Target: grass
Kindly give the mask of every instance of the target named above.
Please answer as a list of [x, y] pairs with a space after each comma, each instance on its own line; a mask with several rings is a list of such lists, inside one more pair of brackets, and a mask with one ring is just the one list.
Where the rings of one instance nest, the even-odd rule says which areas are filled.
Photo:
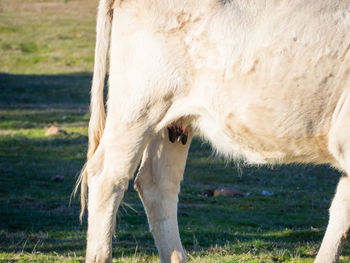
[[[82, 262], [85, 253], [86, 221], [80, 226], [78, 217], [80, 206], [75, 198], [69, 207], [69, 200], [77, 174], [84, 163], [87, 144], [88, 100], [93, 59], [95, 10], [98, 0], [1, 0], [0, 5], [0, 262]], [[312, 262], [316, 254], [328, 220], [328, 208], [340, 174], [325, 166], [300, 166], [250, 167], [227, 162], [213, 157], [211, 147], [195, 139], [191, 148], [180, 195], [179, 212], [179, 222], [182, 240], [190, 262]], [[124, 206], [119, 211], [117, 222], [117, 234], [113, 241], [114, 262], [159, 262], [154, 243], [148, 228], [144, 211], [131, 182], [125, 199], [136, 211]], [[202, 193], [207, 189], [214, 189], [220, 186], [232, 187], [248, 195], [242, 198], [207, 197]], [[67, 134], [47, 137], [44, 132], [52, 123], [66, 130]], [[350, 262], [350, 247], [348, 243], [342, 253], [341, 262]], [[52, 179], [57, 175], [64, 176], [63, 181], [56, 182]], [[262, 190], [273, 192], [272, 196], [262, 196]]]

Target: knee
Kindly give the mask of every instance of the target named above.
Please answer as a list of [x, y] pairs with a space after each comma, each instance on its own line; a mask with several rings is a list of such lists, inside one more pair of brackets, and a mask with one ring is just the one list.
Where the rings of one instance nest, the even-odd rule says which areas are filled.
[[147, 206], [151, 205], [155, 209], [175, 203], [177, 203], [177, 197], [179, 189], [179, 185], [173, 182], [167, 178], [166, 174], [163, 174], [152, 172], [151, 166], [149, 162], [145, 162], [141, 166], [137, 175], [134, 182], [134, 188], [138, 193], [144, 204]]
[[167, 178], [167, 174], [160, 174], [152, 173], [151, 170], [146, 167], [141, 167], [134, 182], [134, 188], [139, 194], [141, 198], [145, 201], [150, 201], [155, 200], [158, 202], [164, 201], [172, 199], [178, 195], [180, 182], [175, 182], [171, 178]]
[[87, 160], [86, 167], [87, 176], [90, 177], [101, 173], [102, 171], [103, 166], [104, 162], [104, 151], [103, 151], [100, 146], [96, 151], [92, 157]]
[[128, 186], [128, 179], [116, 180], [103, 174], [99, 175], [92, 176], [88, 178], [88, 208], [89, 212], [98, 213], [114, 213], [115, 208], [120, 202], [123, 197], [126, 190]]

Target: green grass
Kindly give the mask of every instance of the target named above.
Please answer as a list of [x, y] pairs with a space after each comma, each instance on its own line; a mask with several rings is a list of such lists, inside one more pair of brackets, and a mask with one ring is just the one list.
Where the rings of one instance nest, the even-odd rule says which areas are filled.
[[[80, 205], [75, 198], [69, 207], [70, 196], [78, 173], [84, 163], [87, 143], [88, 103], [93, 59], [95, 10], [98, 0], [1, 0], [0, 5], [0, 262], [82, 262], [85, 254], [86, 220], [81, 226], [78, 219]], [[211, 148], [197, 139], [192, 144], [181, 190], [179, 208], [179, 223], [182, 240], [190, 262], [312, 262], [316, 254], [328, 220], [328, 208], [340, 174], [325, 166], [301, 166], [249, 167], [228, 162], [213, 157]], [[124, 206], [119, 210], [117, 222], [117, 233], [113, 240], [113, 250], [114, 262], [159, 262], [156, 249], [147, 225], [145, 213], [131, 182], [125, 199], [136, 211]], [[214, 189], [220, 186], [228, 186], [249, 194], [243, 198], [207, 197], [202, 194], [205, 189]], [[45, 136], [46, 130], [52, 123], [68, 131], [66, 135]], [[347, 243], [342, 253], [341, 262], [350, 262], [350, 247]], [[55, 182], [51, 179], [57, 175], [64, 176], [63, 182]], [[263, 189], [275, 193], [269, 197], [261, 194]]]

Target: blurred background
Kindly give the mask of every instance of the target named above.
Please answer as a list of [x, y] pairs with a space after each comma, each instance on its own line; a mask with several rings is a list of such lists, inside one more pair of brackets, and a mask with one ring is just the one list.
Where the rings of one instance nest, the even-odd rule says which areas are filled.
[[[81, 225], [78, 218], [80, 206], [77, 198], [69, 202], [77, 175], [84, 163], [87, 146], [88, 104], [93, 62], [95, 34], [95, 17], [98, 0], [0, 0], [0, 262], [82, 262], [84, 257], [86, 233], [86, 217]], [[190, 262], [313, 262], [328, 220], [328, 209], [340, 174], [326, 166], [295, 166], [253, 167], [232, 163], [213, 157], [212, 151], [208, 145], [197, 139], [192, 144], [181, 190], [179, 208], [179, 223], [182, 240]], [[156, 249], [147, 225], [147, 220], [140, 201], [131, 183], [125, 198], [126, 204], [121, 207], [117, 219], [117, 231], [113, 243], [113, 262], [159, 262]], [[341, 256], [341, 262], [350, 262], [350, 245], [347, 244]]]

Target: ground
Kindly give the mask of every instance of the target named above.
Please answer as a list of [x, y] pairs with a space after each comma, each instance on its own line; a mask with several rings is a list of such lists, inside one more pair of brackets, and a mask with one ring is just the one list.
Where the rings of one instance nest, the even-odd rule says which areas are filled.
[[[84, 163], [87, 144], [88, 105], [93, 61], [95, 12], [97, 0], [0, 0], [0, 262], [82, 262], [85, 250], [86, 228], [86, 217], [81, 225], [78, 218], [79, 208], [78, 198], [70, 200], [77, 174]], [[208, 145], [197, 139], [192, 144], [181, 190], [179, 208], [179, 223], [182, 240], [190, 262], [312, 262], [322, 239], [328, 219], [328, 210], [340, 173], [326, 166], [297, 166], [253, 167], [224, 161], [214, 156]], [[114, 262], [159, 262], [156, 249], [147, 225], [145, 213], [131, 182], [123, 205], [118, 215], [117, 230], [113, 243]], [[212, 190], [222, 186], [231, 187], [245, 194], [245, 197], [208, 197], [204, 194], [208, 188]], [[57, 125], [68, 133], [45, 137], [45, 132], [50, 125]], [[348, 243], [342, 253], [341, 262], [350, 262], [350, 246]], [[261, 191], [267, 191], [273, 195], [263, 195]]]

